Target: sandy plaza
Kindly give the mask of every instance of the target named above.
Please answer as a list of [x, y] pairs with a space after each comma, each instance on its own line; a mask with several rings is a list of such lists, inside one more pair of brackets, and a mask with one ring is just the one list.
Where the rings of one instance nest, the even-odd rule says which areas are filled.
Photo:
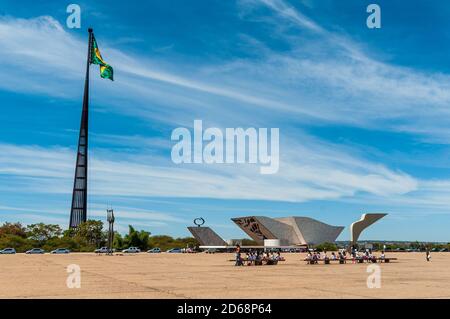
[[405, 0], [350, 1], [328, 0], [154, 0], [62, 1], [0, 0], [0, 233], [0, 314], [9, 309], [20, 315], [26, 310], [39, 314], [94, 316], [91, 307], [104, 318], [123, 316], [155, 317], [155, 313], [182, 318], [284, 318], [307, 316], [343, 316], [392, 315], [389, 304], [402, 313], [424, 310], [429, 318], [432, 311], [450, 308], [450, 1]]
[[[368, 289], [366, 281], [368, 276], [367, 269], [368, 264], [355, 264], [307, 265], [303, 260], [306, 254], [298, 253], [284, 253], [286, 261], [276, 266], [250, 267], [234, 267], [231, 254], [165, 254], [142, 254], [121, 256], [103, 256], [87, 253], [75, 253], [67, 255], [0, 255], [0, 298], [180, 298], [184, 299], [197, 298], [450, 298], [450, 268], [446, 266], [450, 261], [450, 253], [434, 253], [431, 262], [425, 262], [424, 253], [388, 253], [389, 257], [398, 257], [397, 261], [380, 265], [382, 283], [381, 288]], [[81, 270], [81, 288], [68, 288], [66, 282], [68, 276], [67, 267], [71, 264], [78, 264]]]

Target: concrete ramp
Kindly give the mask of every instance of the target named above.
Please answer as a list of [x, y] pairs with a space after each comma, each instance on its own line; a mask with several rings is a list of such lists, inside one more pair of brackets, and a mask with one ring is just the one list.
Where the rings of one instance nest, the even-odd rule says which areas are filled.
[[359, 220], [351, 224], [350, 228], [351, 236], [351, 241], [352, 245], [356, 244], [357, 241], [362, 231], [380, 219], [387, 215], [388, 214], [382, 213], [369, 213], [367, 214], [363, 214]]
[[226, 246], [227, 244], [220, 236], [209, 227], [187, 227], [188, 229], [194, 237], [200, 244], [202, 246]]

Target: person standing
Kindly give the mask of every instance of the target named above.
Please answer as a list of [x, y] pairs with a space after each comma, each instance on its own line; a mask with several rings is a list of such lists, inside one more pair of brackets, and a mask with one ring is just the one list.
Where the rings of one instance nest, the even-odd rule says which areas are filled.
[[381, 253], [381, 255], [379, 259], [380, 259], [380, 263], [381, 262], [385, 261], [385, 252], [384, 249]]
[[431, 254], [429, 248], [427, 248], [426, 251], [426, 259], [428, 263], [431, 259]]
[[237, 245], [236, 246], [235, 255], [236, 261], [235, 266], [241, 266], [243, 265], [241, 255], [241, 249], [239, 244]]

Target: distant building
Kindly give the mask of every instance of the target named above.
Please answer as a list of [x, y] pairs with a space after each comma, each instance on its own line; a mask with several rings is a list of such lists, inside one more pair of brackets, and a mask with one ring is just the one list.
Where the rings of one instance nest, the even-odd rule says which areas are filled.
[[242, 239], [230, 239], [226, 241], [227, 243], [227, 245], [232, 246], [240, 245], [240, 246], [244, 245], [242, 243]]
[[272, 218], [261, 216], [249, 216], [245, 217], [232, 218], [232, 221], [238, 225], [243, 231], [260, 245], [263, 245], [265, 239], [276, 239], [280, 240], [280, 244], [284, 246], [297, 245], [316, 245], [327, 242], [334, 242], [344, 228], [343, 226], [335, 226], [329, 225], [308, 217], [298, 217], [296, 216], [280, 218]]

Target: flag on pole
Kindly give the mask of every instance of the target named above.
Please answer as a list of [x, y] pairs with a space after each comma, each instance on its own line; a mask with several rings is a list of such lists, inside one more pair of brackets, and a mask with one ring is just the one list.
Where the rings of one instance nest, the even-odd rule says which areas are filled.
[[91, 59], [90, 63], [100, 65], [100, 75], [102, 78], [109, 79], [113, 81], [113, 68], [104, 61], [100, 53], [95, 37], [92, 35]]

